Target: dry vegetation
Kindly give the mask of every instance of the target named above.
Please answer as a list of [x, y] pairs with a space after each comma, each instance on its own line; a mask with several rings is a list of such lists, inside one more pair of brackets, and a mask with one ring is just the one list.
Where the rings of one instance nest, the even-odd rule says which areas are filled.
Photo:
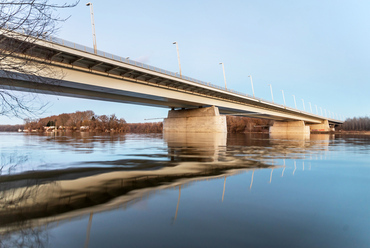
[[227, 116], [227, 129], [229, 133], [235, 133], [256, 132], [268, 132], [268, 128], [271, 124], [272, 126], [272, 121], [263, 119], [245, 117], [231, 116]]
[[370, 131], [370, 118], [368, 117], [353, 117], [355, 118], [350, 118], [346, 119], [344, 123], [339, 127], [338, 126], [337, 130], [352, 131]]
[[129, 124], [122, 118], [118, 119], [115, 114], [109, 115], [96, 115], [93, 111], [90, 110], [86, 111], [78, 111], [74, 113], [65, 113], [58, 115], [43, 118], [36, 120], [25, 119], [25, 130], [35, 130], [39, 132], [45, 131], [45, 127], [57, 126], [58, 131], [79, 131], [102, 132], [120, 132], [155, 133], [162, 132], [162, 123], [135, 123]]

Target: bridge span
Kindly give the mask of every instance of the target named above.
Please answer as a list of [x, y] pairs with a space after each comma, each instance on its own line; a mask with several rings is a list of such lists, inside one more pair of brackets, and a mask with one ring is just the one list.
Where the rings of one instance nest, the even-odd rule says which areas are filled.
[[[7, 59], [14, 61], [31, 61], [23, 66], [28, 69], [24, 73], [10, 69], [0, 71], [0, 87], [6, 89], [91, 99], [169, 108], [169, 115], [164, 122], [164, 130], [180, 132], [189, 131], [222, 132], [226, 131], [226, 125], [225, 114], [276, 120], [275, 124], [270, 128], [270, 132], [310, 132], [308, 130], [329, 131], [331, 127], [343, 123], [343, 121], [329, 118], [292, 108], [218, 86], [171, 72], [165, 70], [111, 54], [99, 51], [95, 54], [93, 49], [54, 37], [48, 37], [27, 42], [22, 34], [0, 30], [1, 48], [12, 52]], [[32, 76], [32, 71], [36, 64], [43, 66], [42, 70], [37, 71], [37, 76]]]

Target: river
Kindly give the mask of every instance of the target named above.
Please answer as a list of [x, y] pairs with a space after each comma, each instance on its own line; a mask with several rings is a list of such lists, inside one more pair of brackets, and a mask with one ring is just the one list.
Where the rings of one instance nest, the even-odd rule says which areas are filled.
[[55, 134], [0, 133], [1, 174], [0, 179], [0, 247], [330, 247], [370, 247], [370, 136], [346, 136], [323, 134], [306, 137], [271, 137], [261, 134], [93, 134], [86, 133]]

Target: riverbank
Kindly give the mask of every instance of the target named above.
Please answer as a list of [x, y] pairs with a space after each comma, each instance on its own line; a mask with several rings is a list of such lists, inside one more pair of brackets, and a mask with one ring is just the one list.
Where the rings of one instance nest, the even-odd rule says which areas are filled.
[[338, 130], [340, 131], [335, 131], [331, 133], [337, 134], [346, 135], [370, 135], [370, 131], [350, 131]]

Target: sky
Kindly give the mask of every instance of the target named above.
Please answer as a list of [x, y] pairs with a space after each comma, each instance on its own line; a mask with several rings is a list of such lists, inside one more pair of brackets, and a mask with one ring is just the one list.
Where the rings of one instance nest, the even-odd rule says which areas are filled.
[[[209, 0], [166, 1], [138, 0], [133, 1], [111, 0], [94, 0], [93, 4], [97, 44], [97, 49], [174, 72], [179, 72], [176, 49], [174, 41], [178, 42], [181, 64], [182, 74], [191, 77], [218, 85], [224, 86], [223, 70], [220, 61], [224, 63], [228, 88], [241, 92], [252, 94], [251, 82], [247, 75], [252, 75], [256, 97], [271, 100], [270, 83], [272, 88], [275, 103], [284, 104], [281, 90], [283, 89], [287, 106], [294, 107], [293, 94], [295, 96], [298, 109], [303, 109], [303, 100], [306, 110], [310, 111], [309, 101], [315, 114], [315, 106], [347, 118], [369, 116], [370, 94], [370, 1], [315, 0], [305, 1], [287, 0], [283, 1], [267, 0], [258, 1], [246, 0], [231, 0], [227, 1]], [[131, 123], [135, 122], [158, 121], [167, 116], [168, 109], [117, 103], [106, 102], [47, 95], [39, 95], [40, 100], [49, 104], [41, 117], [78, 111], [92, 110], [99, 115], [113, 113]], [[58, 12], [61, 17], [71, 16], [68, 20], [61, 24], [57, 37], [87, 46], [93, 47], [90, 10], [82, 0], [76, 7]], [[0, 124], [22, 124], [24, 120], [17, 118], [0, 116]]]

